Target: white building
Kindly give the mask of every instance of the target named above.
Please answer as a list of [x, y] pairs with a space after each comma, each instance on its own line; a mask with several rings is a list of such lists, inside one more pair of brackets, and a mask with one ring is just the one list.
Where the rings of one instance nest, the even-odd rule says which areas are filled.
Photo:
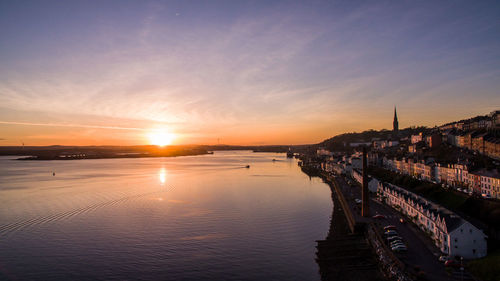
[[[368, 176], [368, 188], [370, 192], [376, 193], [378, 189], [379, 183], [380, 182], [376, 179], [370, 176]], [[357, 169], [353, 169], [352, 172], [352, 176], [361, 186], [363, 183], [363, 178], [362, 171], [361, 171]]]
[[414, 144], [415, 144], [422, 141], [423, 140], [422, 137], [422, 133], [416, 135], [412, 135], [411, 138], [411, 143]]
[[485, 170], [481, 170], [476, 172], [473, 174], [480, 176], [480, 182], [481, 194], [483, 197], [500, 199], [500, 176], [499, 174], [492, 171]]
[[334, 154], [328, 150], [327, 150], [323, 148], [319, 148], [318, 150], [317, 148], [317, 155], [320, 156], [330, 156]]
[[487, 237], [484, 232], [452, 212], [415, 194], [404, 189], [387, 183], [379, 183], [378, 192], [379, 197], [386, 202], [385, 203], [411, 218], [420, 228], [432, 238], [435, 244], [442, 252], [451, 256], [461, 256], [467, 259], [472, 259], [484, 257], [487, 253]]
[[388, 141], [387, 143], [387, 147], [391, 147], [400, 145], [399, 144], [399, 141]]
[[362, 169], [362, 158], [358, 157], [352, 157], [351, 160], [352, 168], [355, 169]]

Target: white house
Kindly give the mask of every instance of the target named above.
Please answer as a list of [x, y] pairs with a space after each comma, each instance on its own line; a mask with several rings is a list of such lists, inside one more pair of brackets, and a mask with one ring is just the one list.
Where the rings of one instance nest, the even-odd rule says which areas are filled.
[[397, 186], [387, 183], [379, 183], [378, 190], [378, 195], [385, 203], [411, 218], [420, 228], [432, 238], [435, 244], [442, 252], [451, 256], [461, 256], [467, 259], [472, 259], [484, 257], [487, 253], [487, 237], [482, 230], [476, 227], [469, 222], [463, 219], [454, 213], [424, 198]]
[[476, 175], [480, 176], [480, 183], [481, 193], [484, 197], [500, 199], [500, 176], [497, 172], [485, 170], [484, 169], [473, 173]]
[[351, 160], [351, 162], [353, 169], [362, 169], [362, 159], [359, 157], [352, 157]]
[[[368, 176], [368, 188], [370, 192], [376, 193], [378, 189], [379, 183], [380, 182], [376, 179], [370, 176]], [[352, 176], [358, 183], [362, 185], [363, 183], [363, 178], [362, 171], [361, 171], [357, 169], [353, 169], [352, 172]]]
[[323, 148], [319, 148], [318, 150], [317, 148], [317, 155], [320, 156], [330, 156], [334, 154], [328, 150], [327, 150]]
[[411, 138], [411, 143], [414, 144], [415, 144], [422, 141], [422, 133], [420, 133], [416, 135], [412, 135]]

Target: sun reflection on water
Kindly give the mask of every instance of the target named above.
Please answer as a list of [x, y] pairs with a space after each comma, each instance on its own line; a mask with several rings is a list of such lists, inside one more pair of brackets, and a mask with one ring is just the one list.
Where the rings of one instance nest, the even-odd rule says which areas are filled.
[[160, 169], [159, 174], [158, 172], [160, 184], [164, 185], [166, 182], [166, 170], [167, 169], [164, 168]]

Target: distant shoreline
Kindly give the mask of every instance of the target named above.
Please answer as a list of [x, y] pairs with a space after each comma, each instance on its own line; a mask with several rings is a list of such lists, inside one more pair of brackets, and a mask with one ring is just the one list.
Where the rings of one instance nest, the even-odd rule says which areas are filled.
[[[196, 145], [174, 146], [167, 146], [163, 147], [150, 145], [144, 145], [142, 146], [25, 146], [8, 146], [0, 147], [0, 156], [14, 156], [19, 158], [12, 160], [27, 161], [68, 160], [99, 159], [141, 158], [164, 157], [191, 156], [211, 154], [215, 151], [250, 150], [255, 153], [264, 152], [285, 153], [293, 146], [278, 145], [270, 146], [241, 146], [219, 145]], [[294, 149], [298, 149], [302, 146], [295, 146]]]
[[58, 155], [56, 156], [26, 156], [14, 159], [12, 160], [27, 161], [61, 161], [80, 160], [84, 160], [107, 159], [120, 159], [143, 158], [150, 158], [169, 157], [192, 156], [205, 155], [210, 154], [214, 154], [207, 151], [205, 152], [200, 152], [192, 153], [188, 152], [184, 153], [179, 153], [163, 155], [157, 155], [139, 154], [131, 155], [133, 154], [125, 155], [111, 155], [89, 156], [68, 156], [62, 157]]

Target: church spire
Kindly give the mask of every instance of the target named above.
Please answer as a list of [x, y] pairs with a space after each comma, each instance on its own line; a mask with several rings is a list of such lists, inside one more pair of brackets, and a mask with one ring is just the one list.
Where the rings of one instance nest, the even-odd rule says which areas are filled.
[[393, 129], [394, 132], [397, 133], [399, 129], [399, 126], [397, 117], [396, 106], [394, 109], [394, 114]]

